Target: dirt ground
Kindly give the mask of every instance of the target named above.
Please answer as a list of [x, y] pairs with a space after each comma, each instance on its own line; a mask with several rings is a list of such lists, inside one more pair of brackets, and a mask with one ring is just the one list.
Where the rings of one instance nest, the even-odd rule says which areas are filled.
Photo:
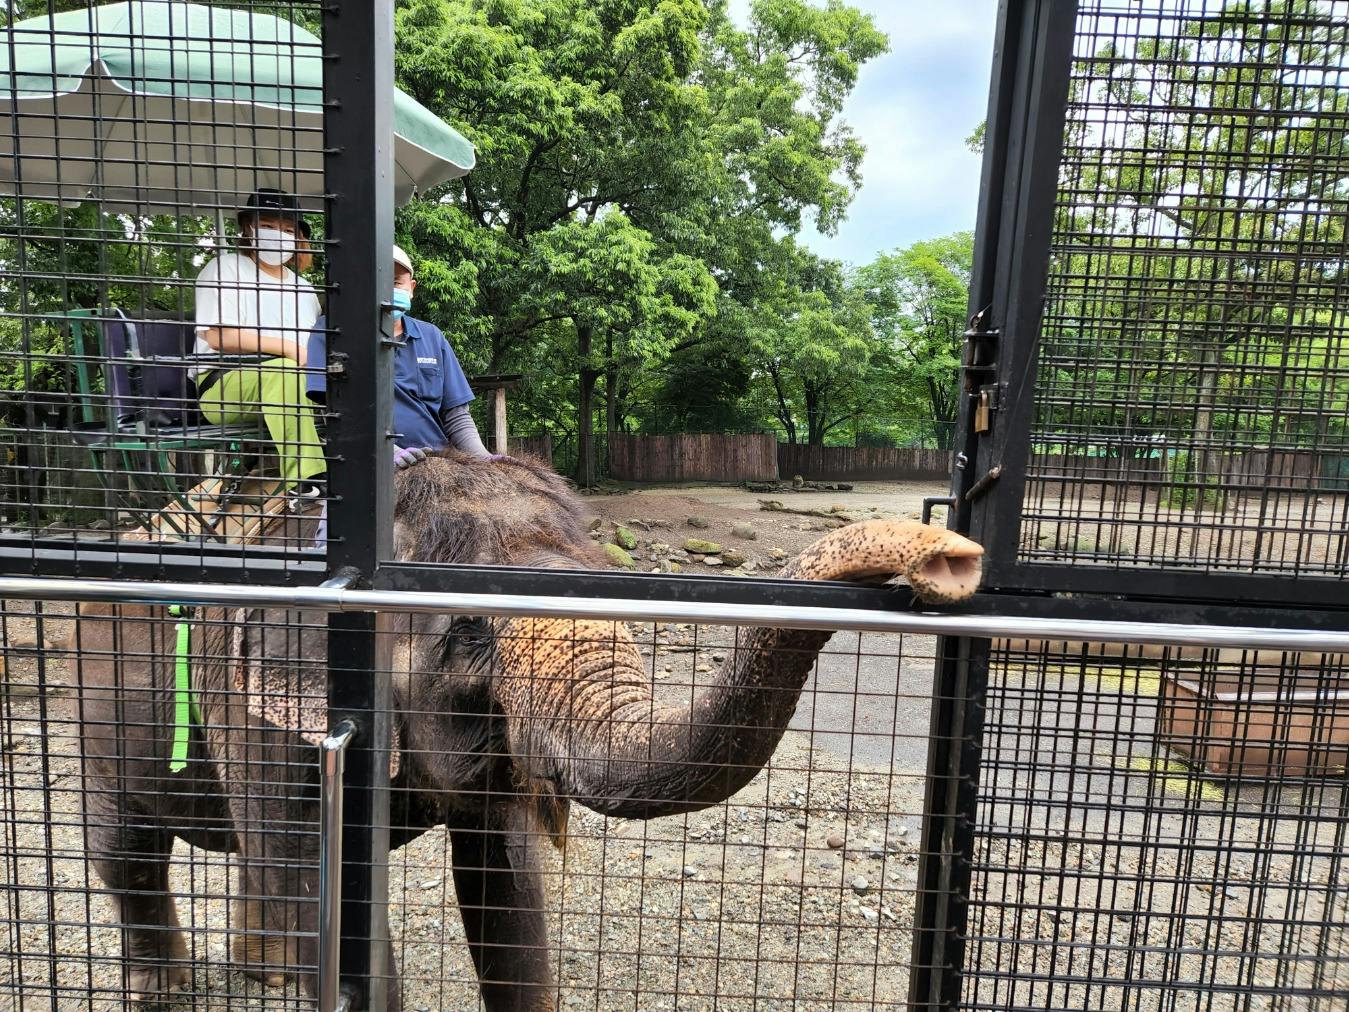
[[[604, 493], [588, 495], [584, 500], [592, 513], [602, 521], [595, 540], [611, 543], [618, 525], [626, 526], [637, 538], [640, 546], [633, 554], [639, 571], [660, 571], [662, 560], [676, 562], [685, 572], [709, 572], [716, 568], [739, 575], [770, 574], [801, 550], [847, 520], [867, 517], [918, 520], [924, 497], [946, 495], [945, 482], [857, 482], [852, 491], [820, 491], [755, 493], [734, 485], [690, 485], [643, 487], [612, 486]], [[704, 559], [684, 557], [679, 548], [690, 538], [714, 542], [743, 554], [749, 565], [709, 567]], [[834, 517], [764, 510], [763, 501], [775, 501], [787, 509], [817, 511]], [[752, 528], [753, 538], [734, 533], [738, 525]], [[652, 545], [670, 545], [670, 551], [652, 551]]]
[[[1342, 860], [1345, 795], [1337, 778], [1246, 786], [1204, 777], [1157, 743], [1157, 678], [1138, 661], [1112, 669], [1068, 663], [1002, 666], [990, 673], [969, 939], [972, 979], [965, 994], [982, 1007], [1289, 1012], [1341, 1010], [1349, 982], [1349, 875]], [[733, 800], [694, 815], [634, 823], [573, 809], [566, 847], [547, 858], [550, 937], [564, 1010], [818, 1010], [904, 1007], [914, 920], [935, 642], [927, 638], [842, 634], [826, 649], [773, 762]], [[6, 610], [8, 680], [0, 704], [0, 1009], [119, 1009], [119, 940], [109, 902], [85, 860], [79, 816], [80, 774], [64, 622], [46, 622], [50, 649], [15, 649], [38, 638], [26, 605]], [[835, 515], [914, 518], [938, 483], [872, 483], [853, 491], [759, 495], [721, 485], [631, 490], [587, 497], [599, 540], [612, 541], [620, 524], [633, 532], [637, 568], [769, 574], [839, 521], [761, 510], [760, 498]], [[447, 867], [448, 838], [437, 829], [390, 856], [391, 922], [405, 1008], [425, 1012], [479, 1007]], [[265, 989], [229, 967], [231, 862], [177, 843], [172, 883], [189, 934], [194, 977], [186, 1009], [307, 1009], [292, 989]], [[729, 629], [635, 626], [658, 697], [688, 702], [732, 642]], [[743, 564], [714, 566], [681, 547], [688, 537], [714, 541], [745, 556]], [[1233, 990], [1249, 980], [1265, 989], [1251, 998]]]

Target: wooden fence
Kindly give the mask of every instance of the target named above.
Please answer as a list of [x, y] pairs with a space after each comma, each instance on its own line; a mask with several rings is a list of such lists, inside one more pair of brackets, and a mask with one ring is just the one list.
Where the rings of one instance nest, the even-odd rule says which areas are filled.
[[953, 464], [951, 451], [926, 449], [816, 446], [781, 443], [777, 449], [779, 475], [786, 479], [799, 475], [808, 480], [903, 480], [944, 479], [950, 476]]
[[637, 482], [664, 482], [697, 481], [735, 482], [749, 480], [772, 480], [778, 477], [777, 441], [773, 434], [730, 435], [722, 434], [684, 434], [661, 436], [638, 436], [615, 433], [608, 440], [609, 477], [617, 480]]
[[546, 433], [541, 435], [525, 436], [508, 436], [508, 450], [511, 455], [526, 455], [540, 458], [551, 465], [553, 460], [552, 435]]

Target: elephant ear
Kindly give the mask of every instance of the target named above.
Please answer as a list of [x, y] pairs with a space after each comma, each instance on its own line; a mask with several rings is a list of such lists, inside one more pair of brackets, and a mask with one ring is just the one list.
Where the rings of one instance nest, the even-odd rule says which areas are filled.
[[[318, 747], [331, 731], [328, 710], [327, 615], [317, 612], [267, 612], [261, 609], [236, 609], [232, 614], [231, 656], [233, 660], [233, 689], [244, 697], [245, 709], [252, 718], [298, 735], [302, 740]], [[390, 778], [397, 776], [401, 750], [396, 722], [390, 756]]]

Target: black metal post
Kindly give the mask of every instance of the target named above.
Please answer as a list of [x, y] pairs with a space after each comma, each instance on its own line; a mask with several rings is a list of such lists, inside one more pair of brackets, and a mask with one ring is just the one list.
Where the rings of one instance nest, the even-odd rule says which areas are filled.
[[[1076, 0], [1001, 0], [995, 40], [969, 308], [970, 324], [962, 367], [962, 401], [956, 441], [959, 464], [951, 485], [955, 501], [947, 525], [982, 542], [990, 558], [1012, 558], [1017, 542], [1022, 484], [1009, 473], [1008, 463], [1023, 467], [1028, 447], [1035, 346], [1045, 285], [1077, 8]], [[939, 641], [932, 702], [928, 764], [910, 981], [911, 1009], [957, 1008], [961, 999], [981, 746], [991, 643], [987, 640], [944, 638]]]
[[[343, 3], [324, 7], [326, 172], [329, 357], [329, 405], [336, 416], [329, 426], [329, 570], [355, 571], [366, 582], [392, 550], [392, 461], [387, 436], [391, 421], [391, 360], [378, 336], [384, 323], [381, 312], [392, 288], [393, 148], [393, 56], [392, 3]], [[382, 628], [388, 620], [372, 614], [331, 615], [328, 640], [330, 725], [349, 719], [357, 729], [347, 759], [343, 820], [340, 976], [352, 1008], [382, 1012], [387, 1006], [390, 944], [387, 917], [387, 867], [389, 820], [389, 747], [391, 739], [390, 643]]]
[[979, 768], [991, 641], [945, 637], [939, 640], [929, 734], [929, 748], [910, 978], [910, 1009], [958, 1008], [964, 975], [964, 942], [971, 882]]
[[[957, 505], [949, 521], [951, 527], [970, 534], [982, 543], [991, 559], [1011, 558], [1016, 549], [1025, 458], [1028, 448], [1036, 345], [1047, 272], [1059, 162], [1061, 157], [1077, 6], [1076, 0], [1001, 0], [988, 109], [969, 310], [971, 325], [964, 361], [962, 399], [956, 443], [966, 462], [952, 483]], [[985, 400], [987, 422], [981, 422], [980, 403]]]

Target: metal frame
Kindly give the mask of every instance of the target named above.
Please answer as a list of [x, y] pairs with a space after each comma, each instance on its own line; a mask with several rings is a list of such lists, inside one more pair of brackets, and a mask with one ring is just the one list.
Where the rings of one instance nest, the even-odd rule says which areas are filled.
[[[680, 622], [962, 637], [984, 639], [1002, 637], [1130, 644], [1149, 644], [1349, 653], [1349, 629], [1193, 624], [1163, 621], [1102, 621], [1093, 618], [935, 612], [903, 612], [752, 604], [722, 605], [523, 595], [450, 594], [366, 589], [354, 585], [354, 575], [338, 577], [318, 587], [238, 587], [201, 583], [163, 583], [0, 577], [0, 599], [86, 601], [314, 610], [345, 616], [421, 613], [477, 616], [600, 619], [646, 623]], [[345, 717], [336, 714], [330, 722], [335, 726]], [[359, 671], [359, 662], [347, 666]]]
[[[388, 438], [392, 414], [392, 367], [388, 336], [377, 342], [372, 338], [390, 325], [384, 311], [392, 286], [393, 198], [393, 13], [392, 4], [342, 4], [323, 8], [325, 119], [329, 294], [326, 319], [332, 331], [329, 376], [328, 406], [338, 417], [329, 428], [328, 564], [344, 586], [371, 579], [380, 560], [392, 555], [392, 451]], [[341, 850], [341, 933], [337, 973], [351, 1007], [381, 1012], [387, 1007], [390, 945], [388, 918], [389, 787], [388, 750], [392, 737], [390, 669], [392, 645], [385, 616], [369, 612], [330, 617], [327, 656], [345, 660], [328, 680], [330, 727], [349, 722], [355, 729], [347, 752]]]
[[[1285, 579], [1236, 571], [1031, 563], [1017, 560], [1035, 406], [1034, 399], [1042, 311], [1045, 298], [1078, 4], [1074, 2], [1048, 3], [1032, 0], [1002, 0], [995, 51], [978, 214], [963, 381], [964, 389], [956, 443], [958, 452], [949, 525], [985, 546], [984, 586], [991, 589], [1172, 599], [1216, 599], [1275, 607], [1349, 607], [1349, 588], [1344, 581], [1296, 573]], [[975, 417], [983, 394], [992, 398], [992, 428], [979, 433]]]

